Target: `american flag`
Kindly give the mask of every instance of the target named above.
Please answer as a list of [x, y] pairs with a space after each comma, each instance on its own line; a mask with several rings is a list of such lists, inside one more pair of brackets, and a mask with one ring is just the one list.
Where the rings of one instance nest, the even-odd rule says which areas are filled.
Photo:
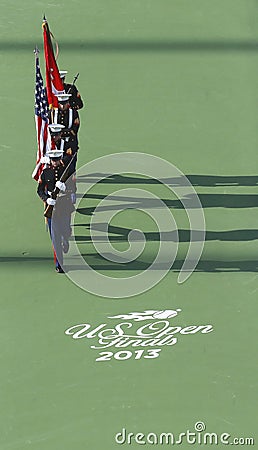
[[40, 175], [44, 168], [45, 164], [44, 157], [47, 151], [51, 150], [51, 136], [48, 127], [48, 104], [42, 77], [40, 69], [39, 62], [38, 52], [39, 51], [35, 50], [36, 60], [36, 71], [35, 94], [35, 116], [37, 139], [38, 149], [37, 151], [36, 166], [32, 174], [32, 176], [37, 182], [40, 176]]

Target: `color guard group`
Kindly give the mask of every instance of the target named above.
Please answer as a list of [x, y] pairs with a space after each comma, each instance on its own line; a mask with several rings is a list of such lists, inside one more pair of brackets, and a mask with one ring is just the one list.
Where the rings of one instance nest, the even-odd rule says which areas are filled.
[[46, 87], [44, 87], [39, 65], [38, 49], [35, 49], [36, 61], [35, 115], [38, 144], [37, 164], [32, 176], [38, 182], [37, 194], [44, 203], [44, 215], [46, 219], [54, 251], [55, 270], [59, 273], [64, 273], [63, 264], [63, 254], [69, 251], [69, 239], [71, 235], [71, 217], [76, 199], [76, 173], [77, 153], [79, 149], [78, 136], [80, 121], [78, 110], [82, 109], [84, 105], [75, 83], [78, 73], [72, 84], [66, 83], [65, 78], [68, 71], [58, 70], [52, 47], [51, 35], [45, 17], [43, 21], [44, 43], [44, 50], [46, 65]]

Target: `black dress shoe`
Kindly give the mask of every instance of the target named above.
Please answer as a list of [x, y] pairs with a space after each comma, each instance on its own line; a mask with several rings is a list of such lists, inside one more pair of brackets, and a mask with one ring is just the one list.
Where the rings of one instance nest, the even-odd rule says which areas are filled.
[[55, 269], [57, 273], [62, 273], [63, 275], [64, 271], [60, 265], [58, 265], [58, 267], [57, 265]]

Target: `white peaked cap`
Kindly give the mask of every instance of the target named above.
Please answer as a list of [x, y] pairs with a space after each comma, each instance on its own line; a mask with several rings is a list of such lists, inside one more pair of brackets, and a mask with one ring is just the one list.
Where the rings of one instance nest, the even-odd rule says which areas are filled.
[[61, 78], [65, 77], [68, 72], [67, 70], [59, 70], [59, 73]]
[[61, 124], [51, 123], [53, 124], [49, 124], [48, 127], [50, 130], [50, 132], [56, 133], [61, 132], [62, 129], [66, 127], [65, 126]]
[[62, 93], [64, 94], [58, 94], [57, 97], [58, 101], [61, 102], [68, 101], [72, 94], [66, 93]]
[[63, 152], [62, 150], [54, 149], [46, 153], [46, 157], [47, 155], [50, 159], [53, 158], [61, 158], [63, 156]]

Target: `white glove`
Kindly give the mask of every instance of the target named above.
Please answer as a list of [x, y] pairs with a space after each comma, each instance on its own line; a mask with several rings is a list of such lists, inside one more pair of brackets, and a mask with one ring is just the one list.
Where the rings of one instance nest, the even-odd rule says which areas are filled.
[[47, 197], [47, 204], [51, 206], [54, 206], [56, 202], [56, 200], [51, 198], [50, 196], [48, 199]]
[[44, 156], [40, 158], [42, 159], [39, 161], [43, 164], [50, 164], [50, 158], [48, 156]]
[[66, 188], [66, 187], [65, 183], [61, 182], [62, 181], [57, 181], [55, 185], [59, 190], [65, 192]]

